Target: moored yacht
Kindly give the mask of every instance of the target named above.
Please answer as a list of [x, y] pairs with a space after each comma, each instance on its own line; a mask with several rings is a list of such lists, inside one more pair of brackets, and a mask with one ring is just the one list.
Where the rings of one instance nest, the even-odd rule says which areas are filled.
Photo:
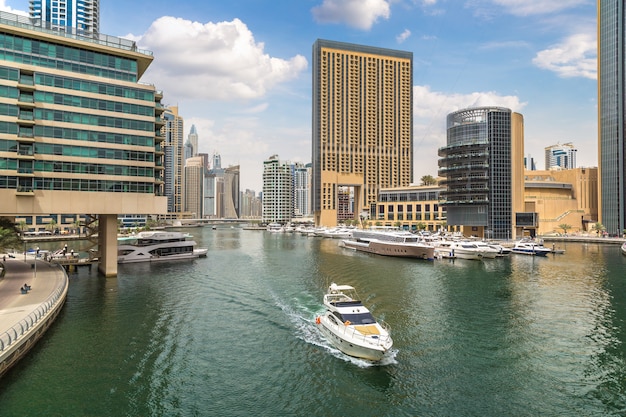
[[316, 318], [316, 323], [321, 332], [332, 345], [347, 355], [373, 361], [381, 361], [393, 345], [389, 327], [382, 321], [377, 321], [359, 299], [354, 288], [348, 285], [339, 285], [332, 283], [324, 297], [323, 301], [327, 310], [323, 315]]
[[144, 231], [135, 235], [118, 239], [118, 263], [150, 262], [176, 260], [191, 259], [207, 256], [208, 248], [195, 248], [197, 244], [192, 240], [190, 234], [179, 232], [151, 231]]
[[546, 256], [553, 251], [548, 248], [543, 246], [543, 244], [527, 239], [523, 239], [518, 241], [512, 249], [512, 253], [519, 254], [538, 256]]
[[370, 253], [387, 256], [406, 257], [433, 260], [435, 248], [431, 245], [424, 243], [419, 236], [407, 231], [373, 231], [354, 229], [352, 232], [352, 240], [343, 240], [342, 244], [344, 247]]

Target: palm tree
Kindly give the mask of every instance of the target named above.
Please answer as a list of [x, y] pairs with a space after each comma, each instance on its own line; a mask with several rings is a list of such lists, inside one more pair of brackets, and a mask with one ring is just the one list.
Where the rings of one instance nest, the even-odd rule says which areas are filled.
[[55, 228], [56, 230], [57, 223], [55, 219], [51, 219], [49, 223], [47, 225], [46, 223], [45, 229], [51, 232], [54, 232]]
[[563, 223], [558, 226], [561, 230], [562, 229], [564, 234], [567, 234], [567, 232], [572, 226], [568, 224]]
[[437, 184], [437, 180], [433, 177], [430, 175], [425, 175], [421, 177], [421, 185], [426, 186], [431, 185], [435, 185]]
[[602, 223], [598, 222], [596, 224], [595, 222], [595, 227], [597, 235], [599, 236], [601, 232], [602, 232], [606, 229], [605, 228]]
[[25, 220], [20, 220], [18, 223], [18, 224], [20, 231], [21, 236], [23, 237], [24, 233], [24, 228], [25, 230], [26, 224], [27, 224]]

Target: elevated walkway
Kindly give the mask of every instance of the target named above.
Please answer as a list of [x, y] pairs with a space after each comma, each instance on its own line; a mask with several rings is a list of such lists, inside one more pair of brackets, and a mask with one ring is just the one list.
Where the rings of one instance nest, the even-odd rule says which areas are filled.
[[[42, 336], [58, 315], [66, 299], [68, 287], [68, 277], [63, 267], [30, 257], [25, 260], [7, 257], [2, 262], [4, 269], [0, 278], [0, 377], [33, 347], [36, 341]], [[26, 283], [31, 289], [27, 291], [22, 290]]]

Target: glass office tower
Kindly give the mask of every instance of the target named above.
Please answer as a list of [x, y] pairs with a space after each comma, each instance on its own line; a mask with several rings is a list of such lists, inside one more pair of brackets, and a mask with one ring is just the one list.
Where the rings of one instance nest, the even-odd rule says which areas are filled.
[[626, 170], [624, 159], [626, 153], [624, 117], [626, 95], [625, 52], [625, 6], [623, 0], [598, 0], [598, 125], [599, 187], [600, 191], [599, 206], [599, 220], [610, 235], [621, 235], [626, 228], [626, 209], [625, 205], [626, 185]]

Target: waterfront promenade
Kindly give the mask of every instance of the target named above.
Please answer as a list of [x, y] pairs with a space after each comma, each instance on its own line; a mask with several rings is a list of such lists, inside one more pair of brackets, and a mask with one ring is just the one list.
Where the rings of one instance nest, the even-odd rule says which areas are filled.
[[[68, 278], [63, 267], [29, 257], [25, 259], [11, 258], [6, 256], [2, 258], [3, 270], [0, 280], [0, 376], [19, 360], [28, 351], [51, 324], [63, 305], [67, 293], [68, 283]], [[21, 290], [26, 284], [31, 288], [25, 293]]]

